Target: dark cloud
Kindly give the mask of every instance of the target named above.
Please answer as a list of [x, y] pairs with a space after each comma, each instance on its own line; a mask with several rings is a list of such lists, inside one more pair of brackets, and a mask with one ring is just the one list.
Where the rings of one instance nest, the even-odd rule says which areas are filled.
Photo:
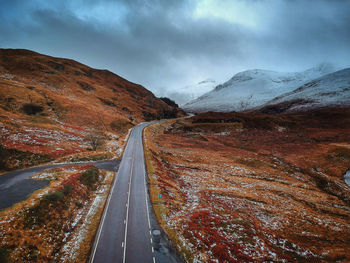
[[[0, 47], [26, 48], [56, 56], [69, 57], [98, 68], [106, 68], [132, 81], [137, 82], [158, 93], [173, 93], [177, 88], [196, 83], [204, 79], [213, 78], [220, 82], [225, 81], [238, 71], [250, 68], [266, 68], [278, 70], [300, 70], [328, 60], [342, 67], [349, 66], [350, 26], [350, 1], [334, 0], [286, 0], [282, 1], [262, 0], [253, 0], [219, 1], [228, 6], [228, 11], [215, 5], [214, 1], [156, 0], [99, 0], [53, 1], [35, 0], [31, 1], [11, 0], [6, 1], [2, 0], [0, 12]], [[198, 6], [204, 1], [208, 10], [214, 10], [208, 13], [198, 14]], [[237, 7], [243, 8], [241, 13], [232, 13], [232, 20], [227, 15]], [[250, 17], [254, 18], [255, 24], [250, 23]], [[227, 12], [221, 16], [221, 11]]]

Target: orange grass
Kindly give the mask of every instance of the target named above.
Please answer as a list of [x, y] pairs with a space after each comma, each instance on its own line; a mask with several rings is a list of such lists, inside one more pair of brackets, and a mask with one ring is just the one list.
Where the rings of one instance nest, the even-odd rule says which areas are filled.
[[[348, 247], [350, 243], [350, 189], [344, 183], [342, 175], [350, 166], [349, 144], [350, 128], [346, 111], [333, 111], [344, 125], [330, 124], [337, 121], [336, 117], [325, 119], [324, 113], [311, 113], [312, 117], [307, 114], [258, 117], [253, 114], [230, 116], [223, 114], [223, 128], [217, 127], [213, 130], [212, 125], [200, 125], [201, 121], [208, 124], [214, 119], [219, 120], [215, 125], [220, 126], [220, 113], [213, 118], [204, 114], [187, 119], [156, 124], [145, 129], [146, 155], [151, 197], [157, 217], [165, 230], [188, 262], [199, 260], [207, 262], [248, 262], [279, 261], [298, 262], [302, 261], [327, 262], [331, 261], [348, 262], [350, 258]], [[234, 116], [237, 124], [225, 133], [220, 132]], [[267, 122], [254, 123], [259, 118]], [[162, 193], [162, 198], [158, 199], [158, 193]], [[306, 120], [313, 117], [312, 122]]]

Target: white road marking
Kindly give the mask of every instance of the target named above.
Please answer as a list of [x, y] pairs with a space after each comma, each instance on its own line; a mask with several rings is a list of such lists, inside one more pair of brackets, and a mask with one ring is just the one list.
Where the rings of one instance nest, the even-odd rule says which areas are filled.
[[[94, 260], [95, 255], [100, 238], [101, 234], [105, 219], [109, 205], [117, 179], [118, 179], [119, 171], [120, 169], [118, 169], [118, 173], [117, 173], [112, 187], [110, 191], [106, 206], [104, 210], [102, 218], [98, 231], [97, 236], [96, 243], [93, 249], [92, 255], [89, 261], [89, 262], [93, 262]], [[120, 168], [120, 166], [118, 167]]]
[[148, 201], [147, 189], [146, 184], [146, 176], [145, 171], [143, 171], [144, 181], [145, 199], [147, 212], [148, 224], [150, 230], [151, 228], [149, 214], [148, 204], [147, 200]]
[[[135, 151], [133, 150], [132, 160], [131, 165], [130, 176], [129, 187], [128, 196], [128, 200], [126, 205], [127, 209], [126, 216], [126, 224], [125, 229], [124, 244], [123, 259], [123, 263], [125, 263], [126, 257], [126, 248], [127, 244], [126, 241], [127, 237], [128, 223], [129, 207], [130, 197], [131, 180], [132, 182], [133, 173], [134, 155]], [[134, 150], [135, 148], [135, 143], [134, 145]]]
[[[127, 243], [126, 243], [128, 227], [129, 206], [130, 200], [130, 191], [133, 174], [133, 168], [135, 157], [135, 145], [139, 144], [137, 140], [134, 140], [134, 144], [128, 148], [130, 140], [128, 140], [125, 150], [123, 154], [122, 161], [123, 161], [124, 157], [126, 160], [131, 159], [132, 164], [131, 165], [130, 179], [128, 183], [129, 189], [127, 193], [128, 197], [128, 201], [126, 205], [127, 209], [126, 216], [126, 220], [124, 220], [125, 227], [125, 231], [124, 242], [122, 242], [122, 247], [124, 247], [123, 259], [123, 263], [125, 263], [126, 259], [126, 249]], [[94, 261], [96, 251], [99, 241], [102, 230], [109, 205], [110, 201], [116, 183], [119, 175], [120, 168], [117, 173], [107, 201], [106, 207], [104, 211], [98, 231], [97, 236], [96, 243], [93, 249], [93, 252], [91, 256], [89, 261], [90, 263]], [[152, 241], [153, 243], [151, 229], [149, 212], [148, 203], [148, 195], [146, 183], [146, 178], [144, 158], [144, 153], [142, 150], [143, 160], [143, 167], [144, 167], [143, 171], [145, 191], [145, 199], [147, 212], [148, 224], [151, 238], [150, 239], [152, 245]], [[132, 157], [125, 157], [127, 151], [133, 146]], [[156, 263], [155, 257], [153, 255], [153, 262]], [[155, 249], [151, 246], [153, 254]], [[121, 162], [119, 168], [122, 164]], [[143, 150], [143, 143], [142, 148]]]

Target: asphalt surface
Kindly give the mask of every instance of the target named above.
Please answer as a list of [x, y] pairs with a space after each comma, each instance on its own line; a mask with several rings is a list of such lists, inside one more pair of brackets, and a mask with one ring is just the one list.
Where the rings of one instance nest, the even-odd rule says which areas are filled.
[[[36, 190], [41, 188], [49, 184], [49, 180], [36, 180], [28, 179], [34, 174], [49, 168], [59, 167], [71, 165], [73, 163], [67, 163], [63, 164], [54, 164], [36, 167], [15, 171], [4, 174], [0, 176], [0, 210], [11, 206], [16, 203], [26, 199], [32, 193]], [[120, 160], [110, 160], [112, 161], [107, 161], [87, 162], [93, 164], [100, 169], [104, 169], [117, 172], [119, 166]]]
[[150, 223], [149, 219], [147, 195], [145, 179], [145, 170], [143, 149], [142, 142], [142, 130], [148, 124], [144, 123], [135, 127], [130, 134], [129, 138], [110, 197], [108, 201], [106, 210], [101, 220], [100, 226], [92, 252], [91, 257], [91, 262], [117, 263], [118, 262], [138, 263], [143, 262], [155, 262]]

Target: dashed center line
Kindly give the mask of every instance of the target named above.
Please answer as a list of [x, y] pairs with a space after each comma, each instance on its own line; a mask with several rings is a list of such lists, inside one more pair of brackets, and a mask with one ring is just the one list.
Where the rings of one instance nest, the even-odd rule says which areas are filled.
[[128, 198], [126, 206], [127, 207], [126, 218], [125, 220], [126, 224], [125, 229], [124, 244], [123, 259], [123, 263], [125, 263], [126, 257], [126, 249], [127, 243], [126, 243], [128, 227], [128, 221], [129, 211], [130, 193], [131, 183], [133, 175], [134, 156], [135, 150], [135, 145], [134, 143], [134, 148], [132, 158], [130, 174], [129, 188], [128, 193]]

